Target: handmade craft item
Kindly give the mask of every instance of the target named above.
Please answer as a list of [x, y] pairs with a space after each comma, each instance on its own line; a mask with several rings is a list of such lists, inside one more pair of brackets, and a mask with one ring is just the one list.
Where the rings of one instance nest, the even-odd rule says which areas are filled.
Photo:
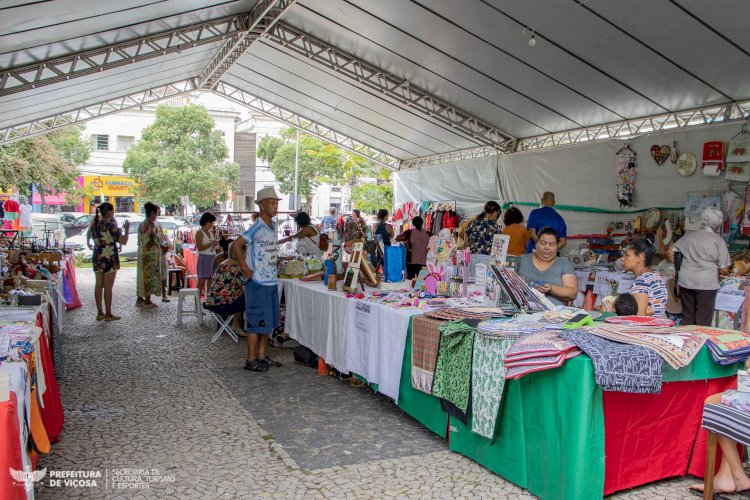
[[656, 145], [651, 146], [651, 154], [658, 166], [661, 166], [670, 156], [671, 148], [667, 145], [661, 145], [663, 146]]
[[616, 155], [617, 159], [617, 195], [620, 208], [627, 208], [631, 206], [635, 187], [636, 163], [635, 165], [636, 155], [627, 145], [618, 151]]

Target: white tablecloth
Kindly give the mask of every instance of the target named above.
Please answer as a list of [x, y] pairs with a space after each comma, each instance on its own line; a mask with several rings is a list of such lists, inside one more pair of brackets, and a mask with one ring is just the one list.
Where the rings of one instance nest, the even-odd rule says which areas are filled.
[[371, 302], [346, 298], [343, 293], [330, 291], [320, 282], [305, 283], [298, 280], [281, 280], [286, 298], [286, 317], [285, 330], [291, 337], [310, 349], [342, 372], [353, 372], [378, 385], [378, 391], [398, 401], [401, 371], [409, 318], [423, 312], [416, 309], [398, 309]]

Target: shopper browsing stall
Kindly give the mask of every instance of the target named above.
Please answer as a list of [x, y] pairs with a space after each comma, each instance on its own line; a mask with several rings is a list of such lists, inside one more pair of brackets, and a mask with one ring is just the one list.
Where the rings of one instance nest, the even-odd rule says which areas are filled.
[[416, 277], [421, 269], [426, 265], [429, 242], [432, 234], [423, 228], [424, 220], [419, 216], [412, 218], [413, 229], [408, 229], [397, 237], [395, 241], [407, 243], [407, 262], [406, 267], [408, 280]]
[[323, 252], [320, 248], [320, 240], [321, 236], [320, 231], [311, 222], [310, 216], [305, 212], [299, 212], [294, 219], [299, 229], [297, 233], [288, 237], [279, 240], [280, 245], [292, 240], [298, 239], [297, 252], [305, 256], [312, 256], [318, 258], [322, 257]]
[[681, 255], [675, 259], [679, 261], [678, 282], [683, 315], [683, 324], [710, 326], [713, 314], [716, 295], [719, 288], [718, 276], [728, 274], [731, 261], [726, 243], [717, 233], [723, 222], [723, 213], [717, 209], [708, 207], [701, 213], [701, 229], [689, 232], [674, 244], [673, 251]]
[[366, 234], [366, 224], [364, 220], [361, 216], [360, 210], [354, 209], [351, 215], [346, 220], [344, 227], [344, 236], [345, 244], [348, 243], [350, 247], [352, 241], [364, 239]]
[[554, 229], [559, 239], [558, 250], [562, 249], [566, 245], [567, 231], [567, 227], [565, 221], [553, 207], [556, 202], [554, 193], [550, 192], [545, 192], [542, 197], [541, 201], [542, 207], [532, 210], [528, 219], [527, 226], [530, 239], [527, 246], [527, 251], [531, 253], [534, 249], [539, 236], [539, 231], [546, 227], [550, 227]]
[[493, 239], [496, 234], [500, 234], [502, 230], [500, 226], [497, 222], [502, 212], [500, 205], [494, 201], [487, 201], [484, 206], [483, 212], [474, 217], [467, 225], [465, 231], [466, 237], [471, 254], [476, 255], [485, 255], [489, 256], [491, 252]]
[[537, 240], [536, 252], [524, 255], [520, 260], [518, 272], [527, 282], [531, 283], [555, 305], [565, 305], [566, 302], [575, 300], [578, 292], [578, 281], [573, 268], [567, 258], [557, 256], [559, 245], [559, 239], [555, 230], [548, 227], [540, 230]]
[[623, 264], [624, 270], [634, 273], [635, 280], [630, 292], [635, 298], [638, 303], [638, 315], [642, 316], [649, 315], [649, 308], [653, 309], [653, 316], [662, 318], [666, 316], [665, 312], [668, 296], [666, 286], [659, 275], [651, 271], [650, 267], [657, 251], [650, 241], [643, 239], [630, 241], [623, 254]]
[[336, 229], [338, 218], [338, 210], [334, 207], [330, 207], [329, 214], [323, 217], [322, 222], [322, 231], [327, 232], [336, 231]]
[[280, 364], [266, 356], [266, 349], [270, 335], [279, 322], [280, 317], [277, 270], [278, 248], [278, 228], [273, 219], [277, 214], [279, 197], [273, 188], [264, 188], [257, 193], [256, 202], [260, 208], [260, 216], [253, 225], [233, 242], [230, 249], [233, 256], [239, 263], [245, 278], [246, 330], [248, 334], [248, 342], [247, 359], [243, 368], [251, 371], [262, 372], [268, 371], [270, 366], [280, 366]]
[[522, 213], [517, 207], [511, 207], [505, 212], [504, 219], [504, 226], [502, 234], [510, 236], [508, 247], [508, 255], [513, 256], [521, 256], [526, 253], [526, 249], [530, 239], [529, 231], [523, 224], [524, 218]]
[[[97, 309], [97, 321], [114, 321], [122, 318], [112, 314], [112, 290], [117, 272], [120, 267], [120, 262], [117, 248], [117, 244], [127, 244], [129, 232], [129, 220], [125, 221], [121, 231], [114, 219], [114, 206], [106, 202], [99, 205], [96, 209], [96, 214], [90, 226], [90, 231], [94, 241], [92, 264], [95, 275], [95, 298]], [[101, 308], [103, 300], [105, 309]]]
[[141, 224], [138, 229], [137, 300], [136, 307], [150, 308], [157, 307], [151, 300], [152, 295], [159, 295], [161, 287], [161, 272], [160, 268], [161, 248], [163, 241], [163, 232], [156, 221], [159, 211], [159, 207], [153, 203], [148, 202], [144, 204], [146, 219]]
[[206, 212], [200, 216], [199, 223], [201, 227], [196, 233], [195, 241], [198, 254], [197, 272], [198, 280], [198, 289], [203, 293], [205, 289], [206, 282], [212, 277], [213, 269], [213, 265], [216, 253], [216, 249], [219, 245], [219, 240], [214, 236], [213, 228], [216, 218], [211, 212]]

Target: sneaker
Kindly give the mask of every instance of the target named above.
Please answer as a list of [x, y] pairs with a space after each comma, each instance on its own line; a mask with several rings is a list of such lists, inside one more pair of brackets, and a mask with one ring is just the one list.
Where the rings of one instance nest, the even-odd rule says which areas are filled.
[[246, 360], [243, 368], [247, 370], [258, 372], [265, 372], [269, 371], [269, 366], [264, 363], [260, 360], [256, 359], [252, 361]]
[[262, 364], [263, 363], [268, 366], [279, 367], [283, 366], [280, 362], [273, 360], [267, 356], [263, 359], [259, 360]]

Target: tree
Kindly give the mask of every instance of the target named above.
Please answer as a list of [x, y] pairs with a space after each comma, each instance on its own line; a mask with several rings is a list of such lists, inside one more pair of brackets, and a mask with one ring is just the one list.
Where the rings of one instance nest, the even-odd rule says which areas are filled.
[[[344, 180], [343, 159], [338, 148], [318, 138], [300, 133], [298, 180], [298, 193], [306, 199], [309, 207], [315, 189], [322, 183], [338, 183]], [[296, 141], [296, 130], [292, 128], [282, 129], [281, 138], [268, 136], [262, 138], [259, 143], [257, 153], [258, 157], [268, 162], [282, 192], [286, 194], [294, 193]]]
[[383, 208], [390, 210], [393, 204], [393, 188], [392, 183], [387, 182], [383, 183], [363, 183], [354, 186], [351, 191], [351, 197], [354, 207], [360, 210], [364, 213], [374, 213]]
[[175, 107], [157, 106], [155, 122], [143, 130], [141, 139], [129, 150], [123, 165], [125, 171], [134, 177], [138, 198], [151, 200], [161, 205], [170, 205], [179, 201], [180, 196], [188, 196], [197, 207], [211, 207], [217, 200], [224, 201], [228, 192], [235, 187], [239, 176], [239, 164], [226, 162], [229, 150], [205, 107], [198, 105]]
[[42, 196], [54, 192], [67, 192], [69, 198], [75, 199], [80, 198], [80, 186], [77, 181], [80, 174], [77, 166], [85, 163], [90, 153], [89, 145], [81, 138], [82, 127], [72, 126], [55, 130], [47, 134], [0, 146], [0, 189], [6, 190], [16, 187], [22, 195], [30, 196], [33, 183]]

